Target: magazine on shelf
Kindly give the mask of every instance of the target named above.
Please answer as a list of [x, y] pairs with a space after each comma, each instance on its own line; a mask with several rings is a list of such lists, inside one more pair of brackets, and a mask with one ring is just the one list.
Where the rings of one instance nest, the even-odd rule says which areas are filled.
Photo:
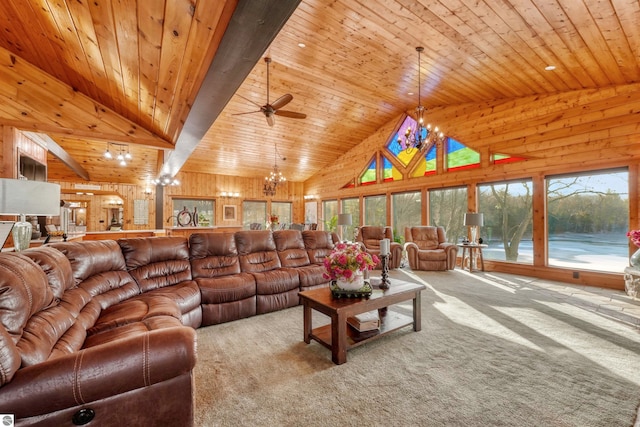
[[380, 325], [380, 321], [378, 311], [372, 311], [352, 316], [347, 319], [347, 323], [355, 329], [361, 332], [375, 330], [379, 329]]

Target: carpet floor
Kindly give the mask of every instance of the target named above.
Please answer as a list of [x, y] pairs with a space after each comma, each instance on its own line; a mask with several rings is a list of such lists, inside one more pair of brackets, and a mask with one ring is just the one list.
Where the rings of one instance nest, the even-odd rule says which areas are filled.
[[[638, 328], [571, 302], [561, 296], [537, 287], [533, 278], [491, 273], [470, 274], [459, 270], [444, 272], [415, 272], [396, 270], [390, 276], [424, 283], [428, 288], [422, 292], [422, 331], [414, 332], [408, 327], [349, 351], [347, 364], [332, 364], [330, 351], [314, 341], [308, 345], [303, 342], [302, 306], [198, 330], [198, 361], [195, 369], [197, 426], [608, 426], [633, 426], [640, 398], [640, 332]], [[326, 316], [314, 312], [314, 326], [329, 322]], [[411, 314], [411, 302], [394, 306], [395, 310]]]

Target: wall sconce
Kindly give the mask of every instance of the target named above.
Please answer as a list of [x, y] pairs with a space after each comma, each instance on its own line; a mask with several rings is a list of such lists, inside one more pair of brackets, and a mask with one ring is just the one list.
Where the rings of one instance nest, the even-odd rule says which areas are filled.
[[314, 195], [305, 195], [303, 196], [304, 200], [306, 200], [314, 199], [318, 196]]
[[240, 193], [236, 192], [226, 192], [224, 191], [220, 193], [221, 198], [222, 197], [232, 198], [236, 198], [240, 196]]

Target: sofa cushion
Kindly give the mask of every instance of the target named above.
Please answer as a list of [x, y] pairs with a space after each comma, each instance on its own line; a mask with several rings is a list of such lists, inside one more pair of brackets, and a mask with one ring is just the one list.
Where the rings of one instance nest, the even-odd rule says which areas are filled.
[[31, 316], [54, 303], [54, 294], [47, 281], [47, 277], [42, 269], [32, 260], [27, 256], [17, 253], [8, 253], [0, 259], [0, 323], [16, 343], [21, 338], [24, 328]]
[[21, 253], [30, 258], [40, 266], [47, 276], [48, 282], [53, 292], [55, 298], [59, 301], [66, 290], [75, 286], [73, 273], [71, 265], [69, 261], [65, 255], [57, 249], [50, 247], [43, 246], [41, 247], [33, 248]]
[[240, 231], [235, 233], [236, 246], [238, 251], [241, 271], [251, 273], [256, 273], [278, 269], [282, 266], [276, 251], [276, 247], [271, 230], [253, 230], [251, 231]]
[[120, 270], [125, 271], [125, 261], [118, 245], [114, 240], [104, 240], [102, 241], [95, 241], [61, 242], [49, 244], [52, 247], [57, 249], [65, 255], [70, 262], [72, 269], [76, 285], [90, 277], [101, 273]]
[[306, 250], [304, 244], [301, 231], [297, 230], [279, 230], [272, 233], [276, 244], [276, 248], [281, 265], [284, 268], [294, 268], [309, 265], [310, 261]]
[[146, 292], [156, 289], [177, 284], [183, 281], [192, 279], [189, 257], [189, 251], [186, 238], [180, 237], [155, 237], [151, 238], [137, 238], [119, 239], [116, 243], [120, 245], [126, 264], [126, 268], [138, 284], [142, 292]]
[[194, 279], [201, 278], [211, 278], [241, 273], [234, 235], [234, 233], [193, 233], [189, 239], [189, 247], [192, 271], [192, 275]]
[[412, 237], [412, 241], [416, 243], [416, 244], [420, 250], [432, 250], [437, 249], [439, 244], [437, 228], [435, 227], [414, 227], [411, 229]]
[[307, 251], [310, 262], [314, 264], [323, 264], [324, 260], [331, 252], [335, 247], [333, 235], [331, 232], [316, 230], [304, 230], [302, 234], [304, 244]]

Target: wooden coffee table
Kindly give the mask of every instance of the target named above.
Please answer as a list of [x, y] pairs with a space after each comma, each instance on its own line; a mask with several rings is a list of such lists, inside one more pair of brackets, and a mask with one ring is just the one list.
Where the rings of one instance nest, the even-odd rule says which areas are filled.
[[[421, 284], [392, 279], [390, 289], [386, 290], [374, 289], [370, 298], [334, 298], [329, 288], [323, 288], [299, 292], [304, 311], [304, 342], [309, 344], [312, 338], [332, 351], [332, 361], [336, 364], [346, 363], [348, 350], [407, 326], [412, 325], [414, 331], [421, 331], [421, 293], [426, 287]], [[374, 310], [378, 310], [380, 314], [381, 325], [378, 331], [359, 332], [347, 325], [347, 317], [367, 312]], [[387, 309], [388, 306], [413, 299], [413, 313], [412, 317]], [[312, 309], [331, 317], [331, 324], [313, 329], [312, 324]]]

